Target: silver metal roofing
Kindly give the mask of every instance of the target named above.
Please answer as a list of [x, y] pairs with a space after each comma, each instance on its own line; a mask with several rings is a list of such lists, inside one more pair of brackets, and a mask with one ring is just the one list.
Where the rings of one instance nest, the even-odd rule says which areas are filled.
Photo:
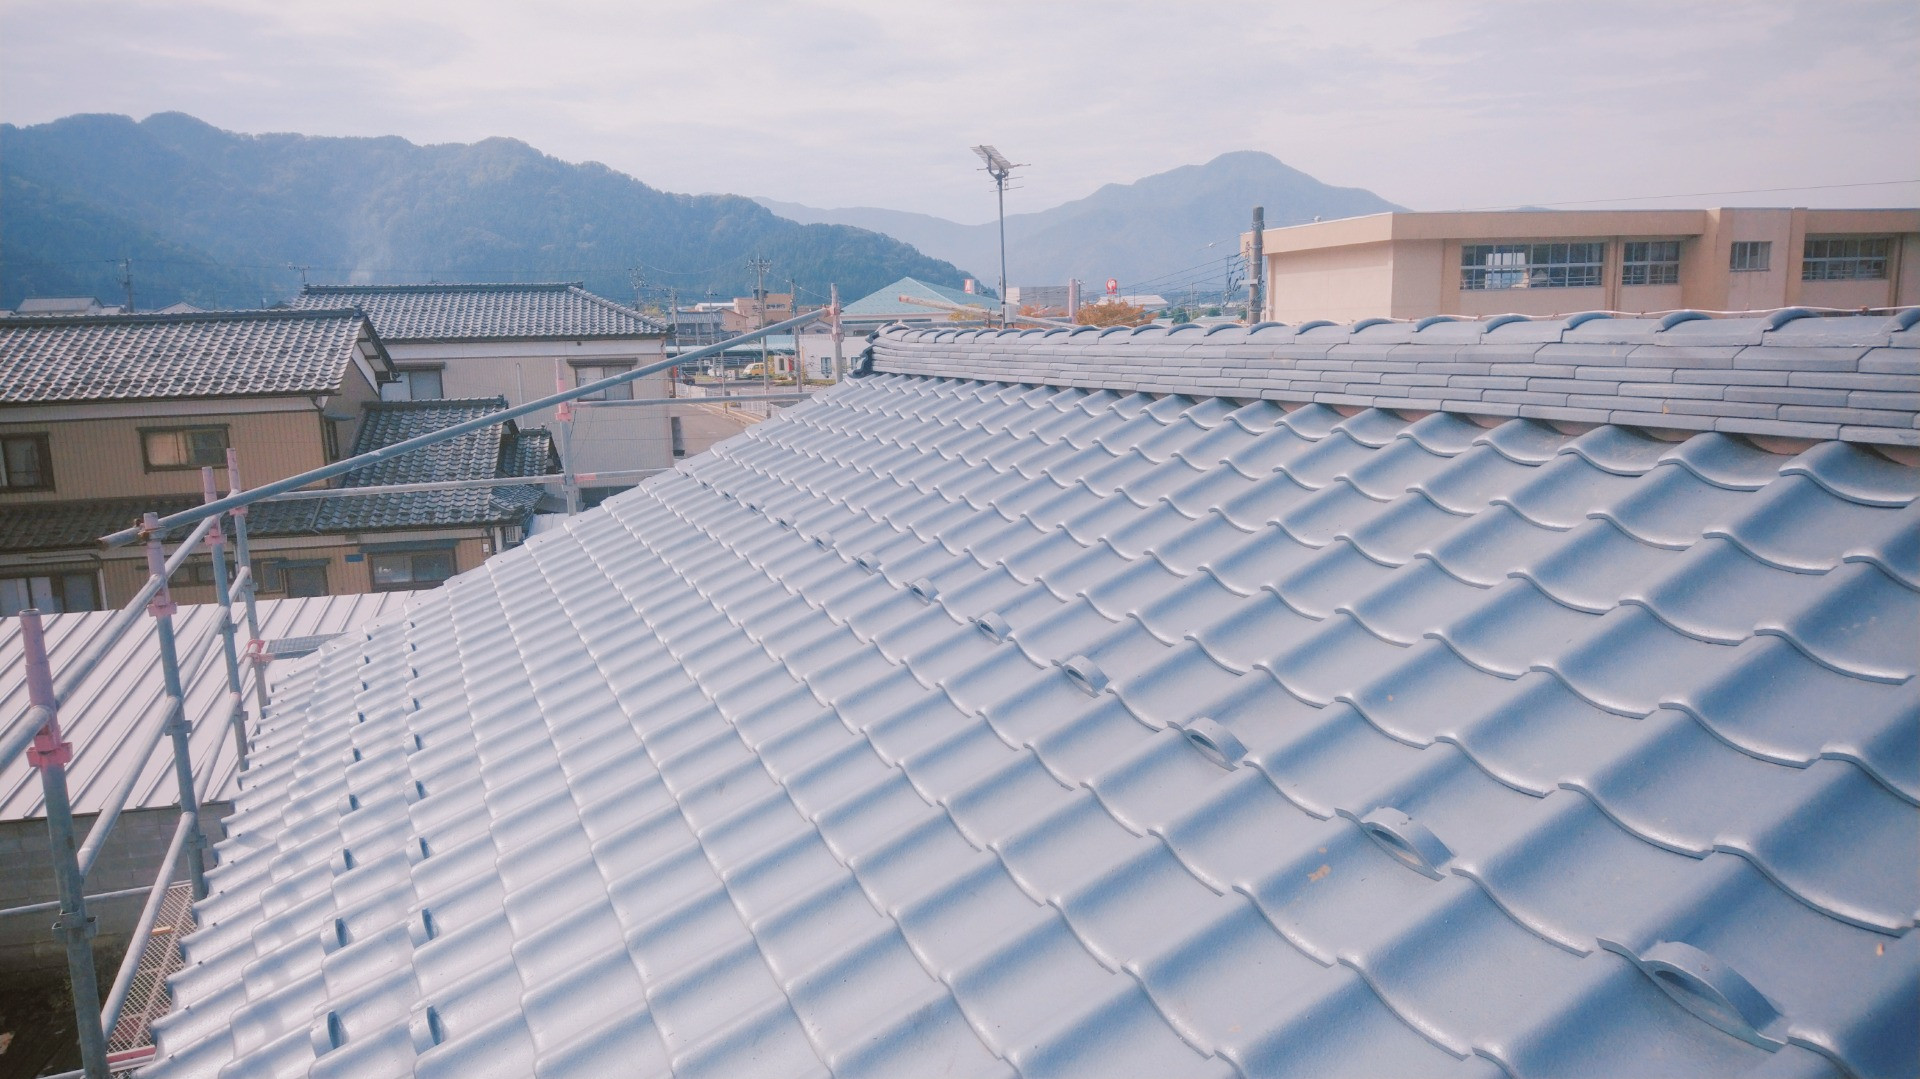
[[[133, 767], [139, 723], [165, 693], [151, 626], [136, 625], [61, 709], [62, 732], [75, 748], [67, 779], [76, 815], [97, 814], [103, 801]], [[175, 617], [195, 762], [213, 770], [205, 785], [213, 801], [230, 801], [236, 792], [236, 759], [226, 721], [226, 678], [213, 605], [183, 605]], [[258, 601], [262, 636], [270, 639], [331, 637], [400, 611], [417, 593], [381, 594]], [[47, 643], [55, 671], [80, 653], [107, 627], [112, 611], [45, 615]], [[0, 821], [44, 816], [39, 777], [21, 758], [0, 763]], [[0, 619], [0, 713], [17, 716], [28, 708], [17, 619]], [[178, 804], [170, 756], [164, 750], [145, 763], [127, 809], [154, 808]], [[284, 667], [270, 667], [269, 684], [276, 684]]]
[[234, 813], [149, 1075], [475, 1076], [736, 1075], [1911, 1075], [1920, 1061], [1920, 708], [1913, 630], [1920, 615], [1920, 471], [1838, 441], [1782, 456], [1715, 432], [1672, 443], [1608, 425], [1574, 437], [1545, 425], [1175, 396], [893, 375], [829, 391], [455, 580], [304, 668], [261, 733], [256, 770]]
[[250, 396], [338, 392], [361, 351], [379, 354], [384, 365], [384, 349], [363, 315], [334, 303], [331, 309], [164, 314], [14, 317], [0, 318], [0, 404]]
[[1484, 320], [1281, 324], [1032, 330], [892, 329], [873, 343], [878, 370], [1128, 391], [1202, 393], [1339, 406], [1448, 411], [1475, 415], [1920, 446], [1920, 308], [1890, 316], [1819, 318], [1800, 308], [1761, 317], [1714, 319], [1689, 311], [1658, 318], [1613, 318], [1592, 314], [1536, 321], [1513, 315]]
[[384, 339], [402, 341], [555, 338], [572, 339], [663, 335], [666, 329], [659, 321], [568, 282], [545, 283], [306, 286], [294, 302], [296, 308], [356, 307], [365, 311]]

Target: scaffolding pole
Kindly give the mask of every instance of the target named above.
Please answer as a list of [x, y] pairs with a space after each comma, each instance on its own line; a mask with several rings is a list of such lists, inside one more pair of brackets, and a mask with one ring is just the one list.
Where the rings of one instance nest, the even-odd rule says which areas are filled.
[[78, 865], [71, 805], [64, 766], [72, 757], [71, 745], [61, 737], [50, 664], [39, 610], [29, 608], [19, 614], [29, 704], [46, 710], [46, 719], [38, 728], [27, 752], [30, 765], [40, 770], [48, 824], [50, 846], [60, 900], [59, 915], [53, 926], [65, 945], [84, 1075], [89, 1079], [108, 1079], [106, 1039], [99, 1012], [100, 1001], [91, 944], [96, 922], [85, 912], [84, 879]]
[[[217, 517], [213, 517], [214, 524], [206, 536], [213, 570], [217, 612], [217, 629], [220, 636], [228, 684], [229, 723], [240, 769], [247, 768], [248, 750], [241, 667], [235, 640], [236, 627], [232, 615], [232, 600], [226, 560], [224, 534]], [[202, 466], [201, 475], [204, 502], [212, 502], [218, 498], [213, 467]]]
[[[150, 572], [162, 580], [162, 587], [148, 605], [148, 613], [153, 618], [165, 690], [176, 701], [185, 701], [171, 616], [177, 609], [171, 598], [159, 520], [156, 514], [149, 512], [143, 516], [142, 530], [147, 536], [147, 556]], [[205, 845], [204, 834], [198, 824], [199, 800], [191, 764], [190, 730], [182, 706], [171, 711], [168, 730], [172, 743], [175, 773], [181, 811], [195, 819], [188, 829], [186, 852], [193, 897], [197, 901], [207, 896], [203, 852]]]

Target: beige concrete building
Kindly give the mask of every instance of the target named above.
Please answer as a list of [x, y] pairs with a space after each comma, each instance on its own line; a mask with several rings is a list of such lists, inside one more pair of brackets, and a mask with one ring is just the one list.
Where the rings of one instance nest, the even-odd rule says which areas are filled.
[[1353, 321], [1371, 317], [1484, 316], [1512, 313], [1539, 316], [1601, 311], [1643, 313], [1687, 309], [1734, 312], [1798, 306], [1855, 310], [1920, 304], [1920, 210], [1722, 209], [1391, 213], [1266, 230], [1262, 236], [1268, 284], [1263, 318], [1292, 324], [1314, 319]]

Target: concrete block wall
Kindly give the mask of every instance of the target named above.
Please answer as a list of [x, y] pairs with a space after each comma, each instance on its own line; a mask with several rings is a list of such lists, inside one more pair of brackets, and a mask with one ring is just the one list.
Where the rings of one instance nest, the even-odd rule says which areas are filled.
[[[117, 822], [87, 882], [88, 895], [148, 886], [154, 879], [179, 819], [174, 809], [128, 810]], [[0, 821], [0, 910], [58, 899], [45, 819]], [[64, 944], [52, 931], [53, 912], [0, 916], [0, 977], [13, 972], [65, 967]], [[89, 913], [97, 918], [96, 952], [122, 953], [144, 898], [131, 896], [89, 904]], [[220, 822], [232, 808], [228, 803], [213, 803], [203, 807], [202, 822], [210, 846], [225, 836]], [[94, 818], [84, 817], [75, 822], [82, 841]], [[184, 879], [185, 865], [176, 870], [176, 879]]]

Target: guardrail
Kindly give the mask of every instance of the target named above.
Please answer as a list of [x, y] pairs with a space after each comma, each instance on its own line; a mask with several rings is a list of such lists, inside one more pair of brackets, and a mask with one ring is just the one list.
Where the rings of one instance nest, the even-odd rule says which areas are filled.
[[[39, 610], [19, 614], [29, 697], [29, 710], [0, 732], [0, 761], [23, 752], [40, 773], [59, 898], [56, 906], [40, 904], [0, 911], [0, 916], [57, 909], [54, 929], [65, 945], [83, 1068], [54, 1079], [108, 1079], [113, 1067], [106, 1036], [120, 1015], [176, 868], [184, 861], [193, 901], [207, 896], [201, 802], [206, 793], [196, 788], [170, 587], [171, 577], [199, 550], [210, 552], [218, 614], [217, 633], [227, 672], [226, 708], [242, 770], [247, 767], [246, 676], [262, 716], [268, 704], [265, 642], [260, 638], [247, 525], [247, 507], [259, 501], [343, 497], [561, 480], [571, 503], [579, 482], [653, 474], [655, 469], [524, 477], [346, 488], [305, 488], [403, 454], [551, 407], [561, 406], [756, 338], [829, 316], [838, 319], [835, 308], [809, 313], [718, 343], [250, 489], [243, 488], [237, 453], [227, 450], [228, 492], [219, 494], [212, 467], [202, 468], [203, 504], [164, 517], [148, 512], [137, 526], [101, 538], [106, 546], [145, 542], [149, 576], [85, 651], [54, 678]], [[165, 688], [164, 696], [133, 728], [137, 762], [114, 788], [79, 845], [65, 773], [73, 750], [60, 731], [59, 709], [144, 613], [152, 620]], [[87, 914], [85, 882], [147, 763], [164, 738], [168, 738], [178, 793], [178, 823], [108, 997], [102, 1003], [92, 958], [93, 918]], [[229, 577], [222, 517], [232, 522], [236, 571]], [[243, 602], [248, 642], [243, 654], [231, 606]], [[194, 526], [170, 556], [164, 552], [163, 537], [188, 524]]]

